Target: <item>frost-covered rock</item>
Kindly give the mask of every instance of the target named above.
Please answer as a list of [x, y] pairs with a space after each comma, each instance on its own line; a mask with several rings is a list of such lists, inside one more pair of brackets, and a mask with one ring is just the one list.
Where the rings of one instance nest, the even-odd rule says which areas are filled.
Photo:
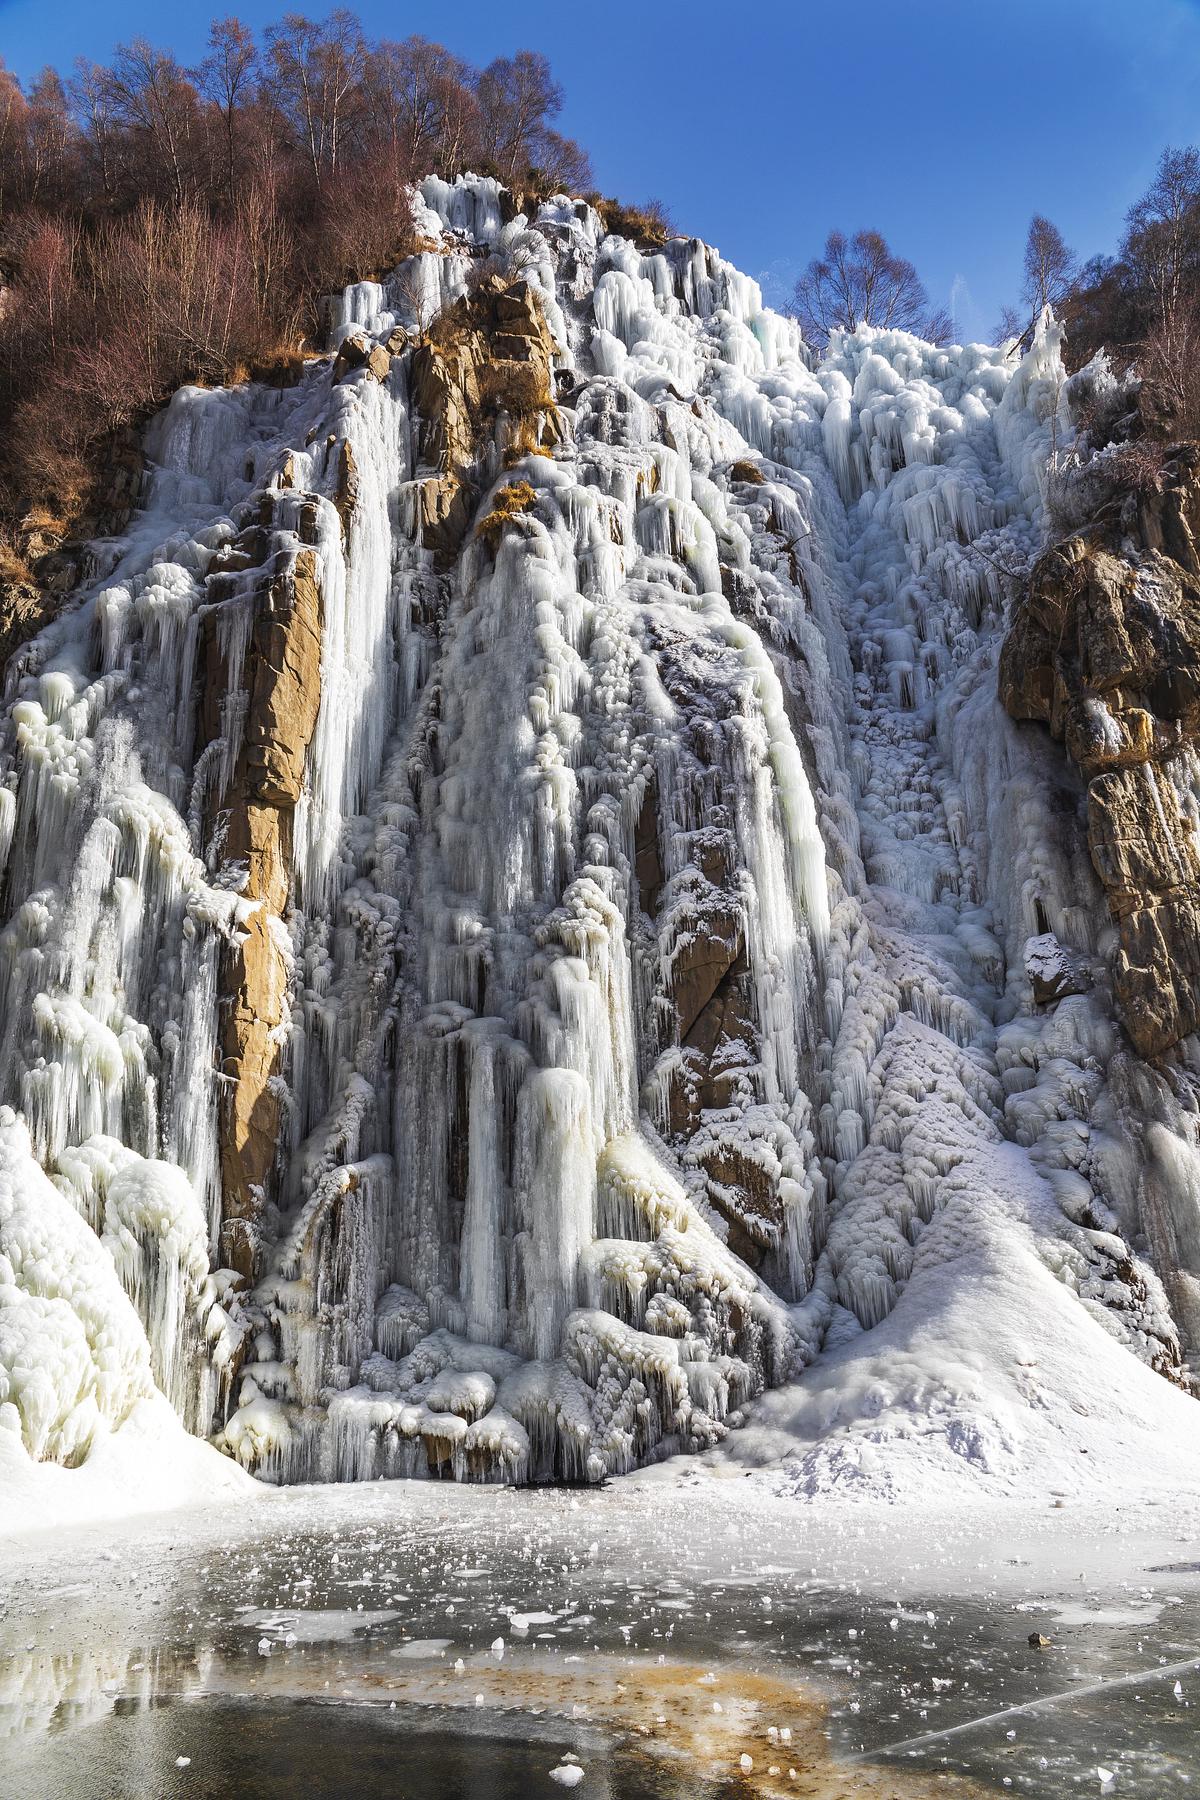
[[1064, 947], [1052, 933], [1042, 933], [1027, 940], [1023, 954], [1024, 968], [1030, 982], [1033, 999], [1038, 1006], [1051, 1004], [1067, 995], [1086, 992], [1091, 983], [1090, 975], [1082, 960]]
[[1006, 707], [1015, 718], [1044, 720], [1064, 745], [1087, 785], [1088, 840], [1121, 939], [1113, 976], [1123, 1023], [1142, 1055], [1155, 1058], [1194, 1032], [1200, 1022], [1200, 857], [1196, 845], [1197, 742], [1200, 738], [1200, 550], [1194, 528], [1200, 496], [1200, 449], [1186, 445], [1173, 453], [1154, 492], [1123, 491], [1117, 469], [1106, 479], [1104, 454], [1094, 458], [1101, 482], [1114, 489], [1098, 518], [1046, 551], [1037, 563], [1004, 643], [999, 676]]

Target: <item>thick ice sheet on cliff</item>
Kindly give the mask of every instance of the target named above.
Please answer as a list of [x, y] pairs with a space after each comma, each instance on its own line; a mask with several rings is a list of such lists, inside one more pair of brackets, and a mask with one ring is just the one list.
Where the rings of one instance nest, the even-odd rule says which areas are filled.
[[[0, 959], [0, 1092], [7, 1212], [0, 1211], [0, 1422], [35, 1453], [77, 1459], [158, 1383], [188, 1421], [250, 1466], [281, 1480], [407, 1474], [600, 1476], [664, 1450], [715, 1443], [758, 1393], [811, 1365], [798, 1430], [860, 1439], [873, 1404], [918, 1418], [929, 1378], [929, 1443], [1016, 1470], [1027, 1441], [986, 1396], [1010, 1390], [1058, 1430], [1126, 1372], [1146, 1409], [1177, 1433], [1190, 1403], [1137, 1364], [1173, 1365], [1179, 1350], [1161, 1286], [1141, 1250], [1138, 1088], [1104, 991], [1105, 914], [1061, 769], [994, 699], [1003, 580], [1037, 546], [1046, 457], [1071, 408], [1051, 325], [1024, 360], [979, 345], [939, 350], [902, 333], [859, 330], [812, 367], [793, 324], [763, 309], [756, 285], [694, 240], [646, 257], [565, 199], [504, 226], [494, 183], [426, 184], [424, 227], [443, 244], [390, 282], [348, 289], [334, 333], [427, 324], [483, 254], [531, 286], [554, 342], [561, 403], [551, 456], [478, 446], [476, 518], [517, 478], [535, 497], [495, 542], [469, 533], [449, 575], [415, 541], [422, 469], [407, 354], [331, 386], [327, 361], [292, 390], [183, 391], [150, 430], [151, 501], [124, 541], [100, 548], [98, 581], [9, 671], [0, 811], [8, 873]], [[266, 517], [281, 568], [312, 544], [322, 591], [321, 702], [294, 824], [294, 905], [273, 927], [290, 984], [280, 1024], [282, 1147], [249, 1285], [216, 1265], [222, 1222], [217, 993], [222, 954], [251, 914], [210, 828], [239, 753], [253, 569], [213, 608], [205, 577], [250, 523]], [[1000, 1327], [963, 1356], [994, 1357], [973, 1438], [969, 1380], [938, 1398], [938, 1337], [1025, 1294], [1078, 1354], [1039, 1386]], [[1043, 1011], [1033, 1005], [1024, 946], [1052, 935], [1094, 985]], [[678, 1024], [688, 985], [728, 999], [700, 1052]], [[1160, 1105], [1171, 1179], [1200, 1193], [1192, 1134]], [[204, 642], [221, 679], [220, 734], [204, 744], [196, 702]], [[914, 1371], [895, 1401], [881, 1371], [891, 1358]]]

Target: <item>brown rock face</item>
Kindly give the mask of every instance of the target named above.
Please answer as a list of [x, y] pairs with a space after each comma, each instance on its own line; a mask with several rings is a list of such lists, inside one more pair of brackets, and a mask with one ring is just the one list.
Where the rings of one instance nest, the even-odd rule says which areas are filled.
[[0, 577], [0, 672], [5, 668], [11, 655], [49, 623], [58, 609], [60, 596], [17, 570], [10, 574], [7, 570]]
[[999, 675], [1001, 698], [1013, 718], [1043, 720], [1064, 745], [1088, 782], [1088, 846], [1120, 932], [1113, 984], [1125, 1027], [1142, 1056], [1155, 1057], [1200, 1027], [1200, 870], [1193, 794], [1200, 709], [1200, 446], [1186, 446], [1171, 454], [1160, 493], [1112, 502], [1092, 525], [1053, 547], [1040, 558], [1003, 646]]
[[422, 541], [433, 550], [436, 567], [449, 568], [458, 552], [473, 511], [472, 476], [486, 425], [506, 412], [512, 442], [528, 450], [559, 438], [552, 372], [554, 347], [536, 290], [522, 280], [507, 288], [497, 276], [485, 280], [437, 318], [426, 340], [413, 353], [410, 378], [412, 399], [420, 420], [419, 458], [426, 471], [418, 497], [418, 522]]
[[743, 932], [740, 912], [722, 896], [687, 920], [687, 934], [677, 947], [672, 966], [670, 989], [678, 1020], [681, 1041], [686, 1044], [730, 974], [736, 969], [744, 968]]
[[340, 443], [335, 505], [341, 522], [343, 543], [348, 549], [350, 538], [350, 524], [359, 498], [359, 475], [351, 444], [347, 439]]
[[[304, 548], [287, 568], [267, 575], [253, 597], [254, 617], [240, 683], [248, 697], [247, 715], [232, 781], [219, 806], [227, 814], [226, 855], [247, 868], [246, 897], [260, 903], [250, 918], [242, 943], [227, 950], [220, 984], [226, 1001], [221, 1028], [222, 1071], [226, 1078], [220, 1129], [224, 1206], [220, 1251], [222, 1263], [253, 1279], [259, 1272], [259, 1231], [283, 1124], [281, 1103], [271, 1081], [282, 1070], [282, 1030], [287, 1014], [289, 972], [283, 916], [289, 902], [293, 819], [319, 707], [322, 598], [314, 552]], [[227, 681], [214, 623], [207, 642], [206, 719], [210, 740], [220, 732], [219, 702]]]
[[701, 1151], [699, 1162], [705, 1173], [707, 1196], [729, 1223], [729, 1246], [752, 1266], [756, 1267], [762, 1262], [764, 1252], [774, 1246], [778, 1238], [781, 1210], [769, 1173], [735, 1142], [721, 1142]]

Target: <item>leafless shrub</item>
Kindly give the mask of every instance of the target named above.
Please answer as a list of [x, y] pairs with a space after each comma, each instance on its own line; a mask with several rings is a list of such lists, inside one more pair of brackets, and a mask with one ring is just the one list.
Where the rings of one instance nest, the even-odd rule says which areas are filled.
[[495, 495], [492, 507], [476, 528], [476, 536], [487, 538], [495, 546], [506, 527], [515, 519], [529, 512], [536, 503], [536, 491], [529, 482], [520, 480], [507, 484], [499, 489]]
[[600, 214], [608, 231], [631, 240], [644, 252], [661, 248], [676, 231], [668, 211], [661, 201], [652, 199], [641, 205], [632, 205], [599, 195], [591, 195], [590, 199]]
[[493, 411], [505, 411], [515, 419], [526, 420], [538, 414], [553, 410], [554, 401], [546, 386], [541, 367], [532, 363], [492, 360], [483, 366], [480, 376], [481, 397], [486, 408]]

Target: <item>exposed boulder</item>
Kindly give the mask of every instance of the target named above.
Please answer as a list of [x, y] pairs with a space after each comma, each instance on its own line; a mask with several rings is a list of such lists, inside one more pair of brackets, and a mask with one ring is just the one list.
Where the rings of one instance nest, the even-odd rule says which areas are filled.
[[387, 381], [391, 367], [391, 353], [385, 345], [372, 342], [360, 333], [352, 333], [342, 340], [333, 363], [332, 380], [335, 384], [343, 380], [348, 375], [364, 368], [379, 382]]
[[1091, 975], [1083, 959], [1061, 944], [1052, 932], [1029, 938], [1024, 947], [1024, 967], [1030, 982], [1032, 997], [1036, 1005], [1049, 1006], [1069, 995], [1087, 992], [1091, 985]]
[[671, 961], [670, 991], [675, 1007], [681, 1041], [686, 1043], [694, 1027], [732, 969], [744, 962], [744, 942], [741, 912], [733, 900], [715, 891], [693, 912], [683, 918]]
[[729, 1246], [746, 1261], [756, 1268], [762, 1261], [765, 1252], [777, 1246], [782, 1215], [775, 1184], [767, 1167], [753, 1157], [736, 1138], [720, 1137], [700, 1149], [696, 1161], [705, 1173], [707, 1198], [725, 1218], [729, 1228]]
[[689, 1138], [698, 1127], [704, 1112], [726, 1108], [735, 1097], [740, 1077], [757, 1064], [760, 1053], [749, 993], [749, 968], [743, 954], [738, 956], [729, 966], [702, 1009], [696, 1014], [682, 1043], [679, 1063], [670, 1091], [670, 1130]]
[[729, 473], [731, 482], [753, 485], [764, 485], [765, 477], [757, 464], [749, 459], [738, 459], [731, 464]]

